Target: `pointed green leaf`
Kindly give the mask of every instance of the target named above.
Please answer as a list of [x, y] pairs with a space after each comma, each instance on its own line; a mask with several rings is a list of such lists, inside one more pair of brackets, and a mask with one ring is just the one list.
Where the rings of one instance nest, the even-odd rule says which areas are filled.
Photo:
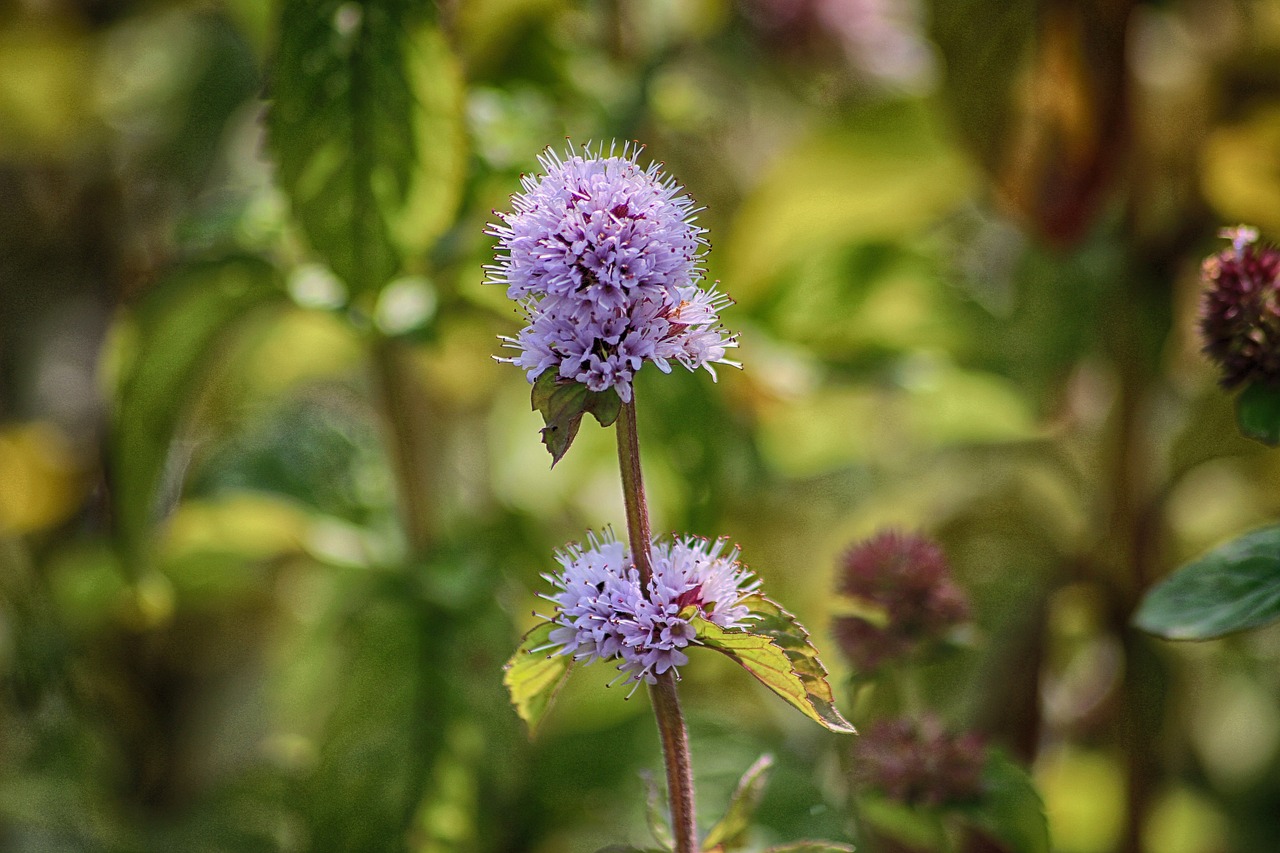
[[1051, 849], [1049, 830], [1043, 802], [1030, 777], [1019, 765], [1001, 753], [994, 752], [983, 769], [983, 793], [977, 803], [960, 807], [959, 811], [967, 820], [990, 834], [1004, 844], [1011, 853], [1048, 853]]
[[769, 848], [763, 853], [855, 853], [855, 846], [827, 841], [799, 841]]
[[593, 392], [581, 383], [561, 380], [552, 370], [543, 373], [535, 383], [531, 392], [531, 402], [533, 409], [540, 412], [546, 425], [542, 432], [542, 439], [553, 458], [552, 466], [564, 456], [577, 434], [583, 414], [591, 413], [603, 427], [611, 426], [617, 419], [621, 406], [620, 398], [613, 389], [603, 392]]
[[1280, 388], [1261, 382], [1254, 382], [1242, 391], [1236, 401], [1237, 421], [1242, 434], [1272, 447], [1280, 445]]
[[423, 18], [434, 4], [413, 4], [397, 0], [285, 0], [281, 13], [279, 46], [274, 67], [273, 103], [269, 118], [270, 142], [278, 163], [279, 181], [290, 200], [294, 216], [315, 252], [356, 295], [376, 291], [408, 266], [451, 223], [465, 170], [466, 154], [463, 140], [461, 75], [442, 35]]
[[572, 658], [567, 655], [548, 655], [550, 633], [555, 627], [554, 623], [544, 622], [531, 629], [524, 637], [518, 649], [505, 666], [503, 680], [518, 714], [526, 723], [532, 736], [566, 680], [572, 664]]
[[1140, 629], [1169, 639], [1203, 640], [1262, 625], [1280, 619], [1280, 526], [1273, 526], [1248, 533], [1213, 550], [1199, 559], [1180, 568], [1149, 591], [1141, 603], [1133, 621]]
[[828, 674], [809, 638], [808, 632], [791, 614], [774, 602], [760, 594], [753, 594], [742, 601], [757, 618], [751, 625], [751, 632], [770, 637], [777, 646], [783, 649], [791, 663], [793, 670], [804, 682], [807, 700], [827, 728], [840, 732], [855, 733], [855, 728], [842, 717], [835, 705], [833, 691], [828, 680]]
[[[700, 616], [693, 616], [692, 621], [698, 642], [731, 658], [777, 694], [814, 721], [833, 731], [851, 733], [855, 730], [839, 715], [830, 699], [831, 691], [823, 669], [821, 679], [815, 679], [806, 661], [816, 662], [816, 654], [808, 644], [807, 634], [779, 633], [782, 640], [794, 646], [799, 636], [801, 647], [785, 649], [753, 624], [750, 631], [741, 629], [725, 630]], [[792, 655], [803, 662], [806, 671], [798, 673]]]
[[156, 508], [157, 495], [175, 432], [189, 402], [202, 392], [202, 378], [217, 361], [217, 353], [259, 308], [287, 304], [275, 268], [258, 258], [241, 256], [182, 267], [149, 291], [135, 307], [136, 334], [131, 355], [122, 370], [110, 441], [112, 489], [116, 529], [125, 553], [136, 561], [144, 553]]
[[664, 851], [673, 851], [675, 844], [669, 828], [663, 795], [652, 774], [646, 771], [642, 771], [641, 776], [646, 792], [646, 818], [651, 835]]
[[762, 798], [773, 758], [770, 754], [764, 754], [743, 774], [731, 798], [724, 816], [711, 828], [703, 842], [702, 851], [722, 850], [727, 851], [737, 850], [745, 846], [751, 822]]

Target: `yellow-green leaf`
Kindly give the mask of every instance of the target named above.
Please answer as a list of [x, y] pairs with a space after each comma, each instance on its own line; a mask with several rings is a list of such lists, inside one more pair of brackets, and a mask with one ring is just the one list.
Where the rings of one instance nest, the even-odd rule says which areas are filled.
[[809, 638], [808, 632], [792, 615], [776, 603], [760, 594], [753, 594], [742, 601], [757, 618], [751, 625], [751, 631], [768, 637], [785, 652], [793, 669], [805, 686], [806, 700], [819, 717], [822, 724], [833, 731], [855, 733], [854, 727], [845, 720], [835, 706], [833, 691], [828, 680], [828, 674]]
[[[782, 616], [771, 616], [765, 627], [775, 632], [777, 640], [754, 623], [750, 631], [739, 629], [726, 630], [700, 616], [695, 616], [692, 621], [699, 642], [731, 658], [783, 699], [814, 721], [833, 731], [851, 733], [856, 731], [835, 709], [825, 671], [817, 660], [816, 651], [808, 642], [807, 635], [791, 617], [775, 605], [759, 596], [751, 596], [748, 603], [758, 607], [755, 598], [770, 605]], [[780, 630], [783, 615], [790, 620], [791, 630]]]
[[543, 622], [536, 626], [525, 635], [518, 649], [505, 666], [503, 680], [518, 714], [533, 734], [567, 678], [573, 659], [567, 655], [550, 655], [546, 652], [551, 644], [549, 637], [555, 623]]

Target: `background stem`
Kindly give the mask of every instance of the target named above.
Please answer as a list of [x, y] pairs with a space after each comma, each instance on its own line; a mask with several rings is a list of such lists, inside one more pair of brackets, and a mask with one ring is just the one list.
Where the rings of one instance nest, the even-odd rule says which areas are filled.
[[[677, 853], [696, 853], [698, 846], [693, 779], [687, 732], [679, 702], [674, 669], [656, 677], [657, 683], [650, 686], [650, 696], [657, 720], [664, 756], [673, 834]], [[640, 460], [634, 399], [623, 405], [617, 423], [618, 450], [631, 554], [641, 578], [642, 588], [647, 596], [652, 570], [650, 551], [651, 535]]]

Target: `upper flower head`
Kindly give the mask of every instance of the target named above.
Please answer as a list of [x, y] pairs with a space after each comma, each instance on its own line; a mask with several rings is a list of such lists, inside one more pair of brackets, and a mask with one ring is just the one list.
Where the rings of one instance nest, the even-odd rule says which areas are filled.
[[930, 640], [939, 638], [944, 632], [967, 617], [968, 605], [964, 592], [951, 580], [945, 556], [936, 544], [923, 536], [884, 531], [848, 551], [842, 560], [837, 582], [837, 592], [852, 599], [864, 613], [834, 619], [834, 632], [842, 650], [853, 663], [862, 669], [874, 669], [885, 660], [906, 655]]
[[1207, 288], [1202, 298], [1200, 326], [1205, 342], [1204, 351], [1222, 367], [1222, 386], [1229, 389], [1255, 380], [1280, 385], [1280, 250], [1273, 246], [1258, 246], [1258, 230], [1244, 226], [1222, 230], [1221, 236], [1232, 240], [1232, 246], [1205, 260], [1201, 273]]
[[691, 619], [696, 614], [723, 628], [741, 627], [749, 618], [747, 607], [740, 602], [759, 586], [738, 559], [736, 546], [725, 553], [727, 539], [711, 541], [693, 537], [652, 544], [653, 575], [645, 590], [625, 547], [607, 534], [601, 539], [591, 534], [587, 546], [571, 545], [557, 555], [563, 571], [545, 577], [558, 591], [545, 597], [557, 606], [551, 620], [558, 626], [550, 634], [551, 643], [560, 647], [556, 654], [573, 655], [575, 660], [616, 659], [627, 681], [655, 683], [657, 676], [688, 661], [683, 649], [696, 639]]
[[641, 147], [625, 146], [620, 157], [586, 148], [563, 159], [551, 148], [538, 159], [546, 175], [522, 178], [523, 193], [513, 195], [512, 213], [496, 213], [502, 222], [487, 232], [499, 238], [497, 261], [488, 267], [489, 282], [506, 286], [508, 296], [520, 305], [529, 324], [514, 338], [501, 339], [519, 354], [503, 360], [525, 368], [530, 383], [550, 368], [562, 379], [584, 383], [592, 392], [616, 389], [623, 402], [631, 400], [631, 379], [647, 360], [669, 373], [671, 359], [691, 370], [726, 362], [725, 351], [737, 343], [719, 324], [719, 311], [731, 301], [722, 293], [698, 287], [705, 232], [694, 223], [694, 202], [655, 164], [643, 169], [636, 162]]

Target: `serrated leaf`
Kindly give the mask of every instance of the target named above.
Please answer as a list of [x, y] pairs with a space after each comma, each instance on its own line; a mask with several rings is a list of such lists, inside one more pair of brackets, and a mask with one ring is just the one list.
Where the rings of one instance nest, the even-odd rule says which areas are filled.
[[978, 802], [958, 809], [967, 820], [990, 834], [1007, 846], [1010, 853], [1049, 853], [1051, 847], [1048, 823], [1043, 802], [1029, 775], [1017, 764], [1001, 753], [995, 751], [987, 761], [982, 775], [983, 793]]
[[1227, 543], [1179, 569], [1148, 592], [1139, 606], [1134, 622], [1140, 629], [1168, 639], [1203, 640], [1266, 624], [1280, 618], [1280, 525], [1251, 532]]
[[421, 17], [433, 4], [344, 0], [286, 0], [281, 13], [279, 46], [274, 67], [274, 100], [269, 118], [270, 141], [278, 163], [280, 182], [311, 248], [356, 295], [375, 291], [411, 265], [407, 260], [426, 249], [451, 221], [466, 165], [462, 129], [462, 86], [458, 66], [441, 34]]
[[526, 634], [517, 650], [505, 666], [503, 680], [518, 714], [527, 725], [532, 736], [566, 680], [572, 664], [572, 658], [567, 655], [548, 655], [547, 649], [550, 645], [550, 634], [556, 625], [550, 622], [542, 622]]
[[746, 843], [746, 838], [752, 819], [760, 804], [769, 773], [773, 763], [773, 756], [765, 753], [743, 774], [731, 798], [725, 814], [709, 831], [703, 842], [702, 849], [706, 851], [718, 850], [727, 851], [741, 849]]
[[751, 596], [744, 602], [751, 606], [764, 608], [765, 626], [753, 623], [750, 630], [740, 629], [726, 630], [698, 615], [691, 620], [698, 642], [731, 658], [804, 715], [834, 732], [855, 733], [854, 729], [835, 709], [826, 675], [805, 632], [786, 612], [761, 596]]
[[1272, 447], [1280, 446], [1280, 388], [1259, 382], [1254, 382], [1244, 389], [1236, 399], [1236, 408], [1237, 422], [1241, 433], [1247, 437]]
[[824, 841], [800, 841], [772, 847], [767, 849], [763, 853], [855, 853], [855, 847], [847, 844]]
[[621, 400], [613, 389], [603, 392], [591, 392], [583, 383], [561, 380], [554, 371], [543, 372], [531, 390], [531, 407], [542, 414], [545, 426], [541, 432], [543, 442], [552, 456], [554, 465], [564, 456], [577, 434], [584, 414], [591, 413], [601, 425], [607, 427], [615, 422], [621, 410]]
[[156, 497], [175, 432], [189, 402], [202, 391], [202, 377], [217, 360], [216, 352], [258, 308], [287, 303], [275, 269], [260, 259], [244, 256], [195, 264], [178, 270], [150, 290], [134, 309], [137, 325], [135, 351], [122, 372], [110, 441], [112, 490], [116, 530], [126, 555], [135, 561], [145, 553], [157, 502]]
[[663, 796], [652, 774], [646, 771], [640, 774], [646, 791], [646, 820], [651, 834], [664, 851], [674, 851], [675, 843], [669, 828]]
[[760, 594], [753, 594], [742, 601], [757, 620], [751, 623], [751, 632], [766, 635], [786, 653], [794, 671], [803, 681], [808, 702], [821, 719], [822, 724], [833, 731], [855, 733], [854, 727], [843, 718], [834, 704], [834, 694], [828, 680], [828, 674], [809, 638], [808, 632], [792, 615], [776, 603]]

